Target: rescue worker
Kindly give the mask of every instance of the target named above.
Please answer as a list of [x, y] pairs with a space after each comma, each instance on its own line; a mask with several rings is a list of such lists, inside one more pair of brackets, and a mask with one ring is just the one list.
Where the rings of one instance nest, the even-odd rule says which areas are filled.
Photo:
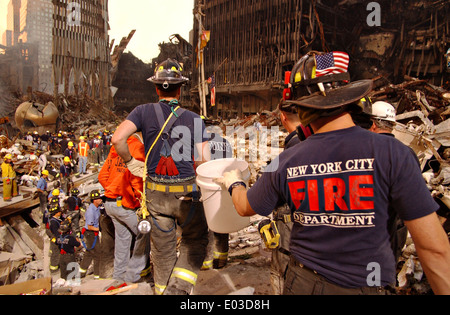
[[[115, 238], [114, 269], [113, 278], [117, 280], [128, 282], [136, 282], [140, 280], [140, 272], [144, 270], [150, 254], [149, 247], [150, 243], [149, 234], [141, 234], [138, 230], [138, 217], [136, 213], [140, 206], [140, 199], [143, 188], [143, 183], [142, 178], [131, 174], [120, 156], [118, 155], [113, 147], [98, 176], [99, 182], [105, 190], [105, 208], [106, 212], [113, 222], [115, 230]], [[127, 141], [132, 156], [141, 161], [145, 161], [145, 155], [144, 146], [140, 137], [138, 134], [134, 134]], [[131, 256], [130, 253], [133, 237], [137, 237], [136, 238]]]
[[43, 170], [41, 174], [41, 176], [37, 184], [37, 191], [40, 203], [40, 210], [43, 215], [47, 207], [47, 198], [48, 194], [47, 187], [48, 187], [47, 180], [49, 174], [48, 170]]
[[[203, 263], [202, 270], [215, 269], [223, 268], [227, 264], [229, 247], [229, 233], [218, 233], [211, 230], [209, 232], [209, 240], [206, 257]], [[226, 139], [221, 136], [222, 132], [220, 128], [213, 125], [211, 120], [207, 119], [203, 116], [201, 116], [205, 123], [208, 136], [209, 136], [208, 144], [211, 156], [211, 160], [227, 158], [233, 158], [233, 149], [230, 143]]]
[[[196, 284], [197, 276], [205, 257], [208, 240], [208, 228], [195, 182], [194, 161], [197, 165], [209, 159], [207, 140], [203, 135], [205, 126], [199, 115], [181, 108], [179, 101], [182, 85], [189, 80], [182, 75], [182, 66], [175, 60], [169, 59], [156, 66], [154, 75], [148, 80], [156, 84], [156, 91], [159, 96], [159, 103], [141, 105], [135, 108], [116, 130], [112, 139], [112, 143], [118, 153], [122, 158], [133, 175], [144, 177], [146, 191], [144, 197], [147, 202], [145, 210], [150, 214], [152, 259], [156, 294], [189, 294]], [[130, 153], [126, 140], [134, 133], [142, 131], [146, 155], [146, 164], [134, 158]], [[178, 224], [182, 231], [182, 238], [179, 258], [176, 252], [177, 240], [176, 233]], [[199, 153], [197, 162], [192, 157], [196, 149]]]
[[87, 174], [87, 163], [89, 151], [89, 145], [85, 142], [85, 138], [84, 136], [80, 136], [79, 141], [80, 139], [80, 143], [78, 145], [79, 166], [79, 173], [82, 174]]
[[47, 221], [43, 220], [46, 225], [46, 233], [50, 240], [50, 249], [49, 247], [50, 255], [50, 264], [49, 268], [52, 273], [57, 272], [59, 268], [60, 255], [59, 247], [55, 240], [60, 236], [58, 230], [62, 221], [63, 221], [62, 210], [58, 202], [57, 198], [54, 198], [54, 200], [50, 202], [48, 212], [48, 217]]
[[3, 192], [3, 200], [7, 202], [12, 201], [12, 197], [18, 196], [18, 188], [17, 184], [16, 173], [13, 168], [12, 155], [8, 153], [5, 155], [4, 160], [1, 166], [2, 170]]
[[72, 174], [72, 170], [71, 159], [67, 156], [65, 156], [63, 162], [63, 163], [60, 167], [60, 177], [61, 185], [62, 189], [66, 192], [69, 192], [71, 188], [72, 184], [71, 176]]
[[82, 199], [78, 196], [80, 192], [78, 188], [74, 188], [70, 190], [71, 195], [67, 200], [67, 209], [68, 207], [67, 216], [71, 218], [71, 222], [72, 232], [78, 237], [82, 236], [81, 235], [80, 227], [79, 223], [81, 216], [82, 203]]
[[[273, 212], [273, 218], [280, 236], [278, 247], [272, 250], [271, 268], [270, 269], [272, 294], [277, 295], [282, 294], [284, 286], [284, 280], [285, 274], [290, 258], [289, 246], [290, 236], [293, 224], [289, 207], [290, 206], [286, 203], [276, 208]], [[284, 151], [300, 143], [301, 140], [305, 140], [312, 133], [309, 126], [305, 127], [301, 125], [296, 106], [289, 105], [282, 102], [281, 101], [278, 107], [280, 112], [280, 119], [283, 126], [289, 133], [284, 142]]]
[[[370, 92], [373, 84], [371, 80], [363, 80], [349, 83], [350, 77], [347, 71], [348, 55], [340, 52], [321, 53], [309, 52], [293, 67], [291, 79], [293, 100], [286, 100], [287, 104], [297, 104], [301, 124], [306, 125], [311, 124], [314, 134], [301, 144], [281, 153], [276, 166], [266, 171], [248, 191], [243, 183], [241, 171], [236, 170], [226, 173], [218, 181], [223, 183], [230, 193], [237, 212], [243, 216], [258, 214], [267, 216], [278, 203], [287, 202], [291, 209], [294, 223], [290, 243], [291, 260], [288, 267], [284, 290], [284, 294], [386, 294], [385, 286], [395, 284], [396, 267], [394, 254], [391, 248], [388, 221], [390, 205], [397, 212], [406, 225], [412, 237], [423, 269], [435, 294], [450, 294], [450, 244], [435, 212], [440, 207], [433, 199], [423, 179], [416, 157], [410, 149], [394, 138], [373, 133], [356, 126], [351, 118], [350, 111], [355, 110], [359, 100]], [[334, 72], [336, 63], [344, 64], [340, 71]]]
[[60, 236], [56, 238], [56, 245], [58, 246], [60, 258], [59, 257], [60, 272], [60, 276], [62, 279], [72, 281], [72, 278], [69, 279], [68, 276], [71, 275], [75, 278], [79, 277], [78, 273], [74, 275], [72, 272], [79, 268], [74, 268], [74, 264], [76, 264], [76, 260], [75, 251], [82, 246], [80, 242], [77, 237], [71, 234], [72, 224], [70, 219], [66, 218], [63, 222], [62, 220], [58, 230]]
[[75, 156], [76, 152], [74, 147], [74, 143], [71, 141], [69, 141], [67, 145], [67, 147], [64, 152], [64, 156], [70, 158], [71, 164], [75, 160]]
[[100, 215], [101, 217], [100, 207], [102, 204], [102, 196], [98, 190], [92, 190], [89, 195], [91, 200], [91, 203], [85, 213], [85, 225], [81, 232], [82, 236], [81, 239], [82, 243], [86, 250], [83, 258], [80, 264], [80, 273], [81, 277], [85, 277], [88, 269], [93, 261], [94, 267], [94, 279], [100, 279], [101, 242], [99, 234], [100, 230]]
[[99, 166], [103, 161], [104, 159], [102, 158], [103, 152], [103, 141], [100, 135], [96, 135], [98, 136], [94, 136], [92, 143], [92, 148], [91, 152], [93, 153], [93, 161], [95, 166]]
[[[363, 112], [370, 117], [372, 124], [368, 130], [380, 134], [392, 137], [395, 135], [392, 132], [396, 123], [396, 111], [393, 105], [383, 101], [378, 101], [372, 104], [368, 98], [368, 101], [364, 103], [364, 107]], [[391, 246], [395, 256], [395, 260], [397, 263], [406, 242], [408, 232], [406, 227], [403, 222], [396, 213], [394, 209], [389, 208], [390, 215], [389, 217], [392, 222], [388, 222], [388, 226], [392, 228], [390, 232], [391, 238]]]

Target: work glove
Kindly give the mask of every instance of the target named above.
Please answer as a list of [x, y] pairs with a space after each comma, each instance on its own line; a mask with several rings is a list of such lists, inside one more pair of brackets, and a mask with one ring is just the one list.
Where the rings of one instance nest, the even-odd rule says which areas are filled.
[[143, 178], [144, 176], [143, 172], [144, 174], [145, 163], [141, 161], [137, 160], [133, 157], [132, 158], [126, 165], [129, 171], [135, 176]]
[[219, 178], [214, 179], [215, 183], [221, 184], [225, 186], [228, 191], [230, 187], [230, 186], [237, 182], [244, 182], [243, 178], [242, 177], [242, 172], [238, 169], [236, 169], [231, 171], [223, 173], [223, 176]]

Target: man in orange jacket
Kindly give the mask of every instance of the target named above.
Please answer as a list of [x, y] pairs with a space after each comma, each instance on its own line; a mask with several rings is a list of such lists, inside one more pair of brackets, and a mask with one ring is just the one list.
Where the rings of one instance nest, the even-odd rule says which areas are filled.
[[[137, 227], [138, 223], [138, 218], [135, 212], [140, 206], [140, 198], [143, 187], [143, 183], [142, 178], [135, 176], [130, 173], [121, 157], [117, 153], [114, 147], [111, 147], [109, 155], [98, 176], [99, 181], [105, 190], [105, 195], [106, 199], [105, 206], [106, 213], [110, 216], [114, 224], [115, 230], [115, 240], [114, 269], [113, 278], [117, 280], [129, 282], [137, 282], [140, 278], [140, 273], [145, 267], [149, 253], [149, 248], [150, 244], [148, 234], [140, 234]], [[134, 158], [141, 161], [145, 161], [145, 157], [144, 146], [140, 137], [137, 133], [127, 139], [127, 142], [131, 153]], [[132, 256], [130, 259], [130, 250], [133, 234], [136, 238]]]

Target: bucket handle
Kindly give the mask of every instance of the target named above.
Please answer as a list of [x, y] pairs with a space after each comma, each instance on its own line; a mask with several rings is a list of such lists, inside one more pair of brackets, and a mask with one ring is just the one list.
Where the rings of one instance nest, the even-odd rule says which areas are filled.
[[219, 190], [215, 190], [214, 193], [211, 194], [208, 198], [203, 200], [202, 198], [200, 201], [200, 202], [204, 202], [208, 200], [212, 197], [218, 192], [219, 192], [223, 191], [220, 189]]

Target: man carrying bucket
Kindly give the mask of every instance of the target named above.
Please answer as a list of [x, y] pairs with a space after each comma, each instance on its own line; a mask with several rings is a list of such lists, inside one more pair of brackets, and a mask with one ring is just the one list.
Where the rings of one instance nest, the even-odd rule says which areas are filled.
[[248, 216], [255, 214], [268, 215], [277, 204], [285, 201], [289, 204], [294, 222], [290, 243], [291, 258], [288, 267], [283, 294], [386, 294], [386, 286], [395, 285], [396, 263], [390, 243], [389, 207], [394, 208], [407, 227], [413, 239], [422, 267], [435, 294], [450, 294], [450, 247], [447, 236], [435, 213], [440, 207], [433, 199], [423, 180], [417, 158], [410, 149], [394, 138], [376, 134], [356, 126], [349, 113], [358, 110], [358, 101], [369, 94], [373, 84], [371, 80], [351, 82], [347, 69], [349, 59], [347, 54], [340, 52], [323, 53], [311, 52], [301, 58], [293, 69], [290, 82], [293, 99], [284, 102], [298, 106], [298, 114], [303, 125], [311, 125], [315, 133], [302, 143], [280, 154], [277, 168], [265, 173], [248, 191], [242, 181], [240, 172], [236, 170], [224, 174], [220, 180], [231, 192], [234, 205], [239, 215]]
[[[195, 183], [194, 165], [209, 160], [208, 143], [204, 136], [205, 126], [199, 115], [180, 107], [181, 86], [189, 80], [182, 75], [182, 67], [176, 60], [168, 59], [157, 66], [154, 75], [148, 80], [154, 83], [160, 99], [158, 103], [141, 105], [135, 108], [115, 132], [111, 141], [117, 152], [122, 158], [133, 175], [144, 177], [146, 189], [143, 194], [142, 214], [145, 219], [149, 213], [151, 228], [151, 245], [154, 270], [155, 293], [159, 295], [164, 294], [181, 295], [190, 293], [196, 283], [198, 273], [205, 257], [208, 240], [208, 228], [203, 209], [199, 199], [199, 193]], [[136, 160], [131, 155], [126, 141], [133, 133], [141, 131], [143, 136], [146, 156], [146, 163]], [[177, 239], [176, 234], [178, 224], [182, 230], [182, 238], [178, 260], [176, 251]], [[199, 161], [194, 161], [193, 156], [196, 149], [199, 153]]]
[[[229, 233], [218, 233], [210, 230], [209, 235], [209, 243], [206, 257], [203, 263], [202, 270], [215, 269], [223, 268], [227, 264], [229, 245]], [[233, 158], [233, 150], [231, 144], [221, 136], [222, 131], [219, 126], [214, 126], [211, 121], [202, 116], [202, 119], [204, 119], [208, 134], [210, 137], [208, 143], [211, 155], [211, 160], [229, 158]]]

